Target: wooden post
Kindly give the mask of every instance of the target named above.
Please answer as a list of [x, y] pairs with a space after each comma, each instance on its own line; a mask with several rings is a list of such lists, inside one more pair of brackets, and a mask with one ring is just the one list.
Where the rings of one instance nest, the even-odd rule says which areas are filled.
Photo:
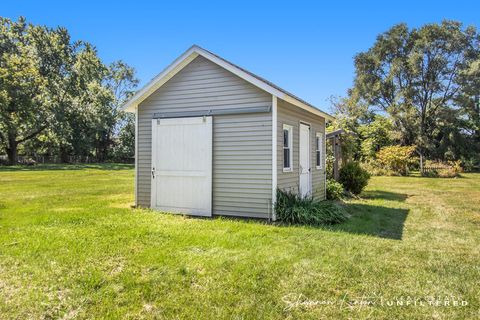
[[337, 180], [339, 179], [339, 148], [338, 143], [339, 145], [338, 137], [336, 134], [333, 138], [333, 150], [334, 156], [333, 171], [334, 179]]
[[424, 173], [423, 160], [423, 156], [421, 152], [420, 155], [420, 173], [422, 174]]

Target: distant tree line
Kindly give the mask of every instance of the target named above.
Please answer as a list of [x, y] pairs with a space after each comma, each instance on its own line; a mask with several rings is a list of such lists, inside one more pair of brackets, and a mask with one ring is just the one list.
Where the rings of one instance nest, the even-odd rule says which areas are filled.
[[120, 60], [106, 66], [100, 59], [94, 46], [84, 41], [73, 41], [67, 30], [61, 27], [51, 28], [30, 24], [22, 17], [15, 21], [0, 17], [0, 154], [8, 154], [8, 163], [13, 164], [17, 162], [18, 155], [42, 155], [59, 157], [61, 161], [68, 162], [71, 156], [88, 156], [100, 162], [111, 160], [117, 161], [134, 157], [134, 117], [121, 111], [120, 107], [133, 93], [138, 83], [134, 69]]
[[453, 21], [444, 21], [439, 24], [428, 24], [418, 28], [411, 29], [405, 24], [396, 25], [386, 32], [379, 35], [371, 48], [355, 56], [355, 77], [353, 86], [345, 97], [336, 97], [332, 99], [333, 110], [337, 119], [333, 127], [340, 127], [354, 134], [344, 136], [344, 150], [349, 158], [362, 161], [368, 161], [375, 158], [375, 154], [383, 147], [392, 145], [415, 146], [416, 153], [424, 158], [445, 161], [460, 160], [466, 163], [479, 165], [480, 159], [480, 36], [474, 26], [463, 27], [461, 23]]

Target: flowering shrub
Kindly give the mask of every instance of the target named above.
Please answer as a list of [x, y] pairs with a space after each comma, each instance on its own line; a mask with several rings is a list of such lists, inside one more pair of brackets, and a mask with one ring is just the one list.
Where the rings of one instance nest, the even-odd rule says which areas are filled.
[[414, 158], [415, 146], [400, 146], [396, 145], [382, 148], [381, 150], [377, 152], [376, 157], [377, 161], [387, 169], [392, 171], [397, 174], [402, 175], [407, 175], [408, 171], [408, 166], [415, 160]]

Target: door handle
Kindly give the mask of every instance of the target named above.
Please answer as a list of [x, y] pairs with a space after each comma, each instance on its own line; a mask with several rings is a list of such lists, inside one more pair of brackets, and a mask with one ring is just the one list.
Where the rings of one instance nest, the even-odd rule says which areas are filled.
[[152, 177], [154, 180], [155, 176], [155, 168], [153, 167], [151, 171]]

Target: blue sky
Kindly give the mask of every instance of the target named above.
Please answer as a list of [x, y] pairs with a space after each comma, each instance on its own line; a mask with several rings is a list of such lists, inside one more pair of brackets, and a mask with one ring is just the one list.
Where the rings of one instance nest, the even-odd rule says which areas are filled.
[[136, 68], [139, 79], [143, 85], [184, 51], [193, 44], [197, 44], [273, 82], [325, 110], [329, 110], [328, 98], [332, 95], [343, 95], [351, 85], [354, 76], [353, 59], [356, 53], [367, 50], [373, 43], [377, 35], [396, 23], [405, 22], [412, 27], [445, 19], [459, 20], [466, 24], [480, 26], [480, 1], [327, 1], [178, 1], [23, 1], [3, 1], [0, 10], [0, 16], [16, 19], [21, 15], [25, 16], [30, 22], [54, 27], [60, 25], [68, 28], [74, 38], [88, 41], [95, 45], [105, 62], [121, 59]]

